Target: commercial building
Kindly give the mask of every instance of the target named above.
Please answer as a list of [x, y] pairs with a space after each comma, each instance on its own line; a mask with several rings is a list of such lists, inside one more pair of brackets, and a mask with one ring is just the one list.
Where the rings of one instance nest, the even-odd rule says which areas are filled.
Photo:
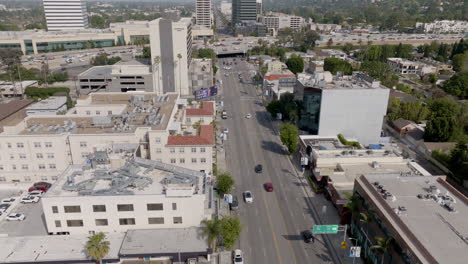
[[259, 37], [263, 37], [267, 35], [267, 28], [264, 24], [256, 22], [246, 22], [238, 24], [237, 23], [236, 32], [238, 34], [246, 36], [254, 35]]
[[26, 81], [16, 81], [12, 83], [11, 81], [0, 81], [0, 96], [12, 97], [15, 96], [21, 96], [23, 95], [26, 88], [35, 85], [37, 85], [37, 81], [32, 80], [28, 80]]
[[256, 0], [232, 0], [232, 21], [233, 25], [245, 22], [256, 22], [257, 20], [257, 5]]
[[290, 28], [296, 30], [300, 29], [306, 25], [304, 18], [297, 16], [286, 15], [281, 13], [269, 13], [268, 15], [262, 16], [259, 17], [259, 21], [265, 25], [268, 29], [268, 31], [274, 35], [281, 29]]
[[421, 62], [415, 61], [411, 61], [406, 59], [398, 58], [387, 58], [387, 64], [389, 64], [395, 73], [400, 74], [415, 74], [423, 76], [427, 74], [433, 73], [437, 73], [437, 68], [434, 66], [426, 64]]
[[34, 103], [27, 107], [26, 108], [26, 113], [28, 116], [43, 115], [50, 115], [65, 114], [67, 110], [67, 97], [65, 96], [52, 96], [45, 99], [39, 100], [38, 102]]
[[257, 17], [261, 16], [263, 12], [262, 0], [256, 0], [256, 11]]
[[150, 66], [142, 64], [136, 61], [132, 61], [131, 64], [123, 63], [125, 64], [118, 63], [114, 65], [104, 66], [95, 66], [78, 75], [80, 94], [86, 94], [97, 91], [116, 92], [138, 91], [143, 92], [154, 92], [153, 81], [153, 74]]
[[221, 1], [220, 6], [221, 13], [227, 17], [225, 18], [231, 18], [232, 12], [232, 3], [225, 1]]
[[192, 56], [192, 43], [191, 18], [182, 18], [179, 22], [174, 22], [168, 19], [159, 18], [150, 22], [150, 34], [151, 56], [152, 69], [154, 78], [153, 82], [157, 93], [162, 94], [170, 92], [176, 92], [182, 95], [190, 95], [189, 87], [188, 72]]
[[86, 4], [86, 0], [43, 0], [43, 4], [45, 17], [48, 31], [60, 31], [71, 30], [84, 29], [88, 28], [88, 17]]
[[341, 25], [335, 24], [325, 24], [311, 23], [310, 25], [310, 29], [319, 32], [324, 33], [328, 33], [340, 31], [342, 29]]
[[426, 33], [468, 33], [468, 21], [450, 20], [437, 20], [431, 23], [422, 23], [420, 22], [416, 23], [416, 29]]
[[[77, 104], [64, 115], [30, 116], [9, 119], [3, 126], [3, 131], [0, 135], [0, 182], [15, 182], [54, 181], [58, 179], [58, 175], [66, 169], [69, 164], [83, 164], [87, 159], [89, 154], [97, 150], [106, 150], [110, 145], [123, 143], [139, 145], [138, 157], [149, 159], [196, 170], [211, 173], [213, 160], [214, 132], [213, 126], [208, 123], [200, 125], [197, 129], [185, 123], [187, 110], [201, 108], [198, 104], [188, 104], [186, 100], [181, 100], [176, 93], [172, 93], [161, 95], [154, 93], [97, 93], [84, 96], [77, 100]], [[212, 103], [210, 113], [216, 113]]]
[[281, 72], [284, 70], [282, 69], [287, 69], [287, 68], [286, 64], [278, 60], [274, 60], [276, 61], [269, 61], [267, 64], [268, 71], [266, 72]]
[[126, 161], [122, 167], [119, 162], [111, 162], [104, 151], [99, 160], [99, 164], [72, 165], [61, 175], [57, 181], [42, 198], [42, 203], [48, 234], [88, 234], [96, 232], [124, 232], [131, 229], [176, 228], [185, 228], [199, 226], [202, 220], [211, 218], [213, 202], [212, 197], [212, 191], [205, 173], [160, 162], [137, 158]]
[[292, 71], [287, 70], [283, 70], [278, 72], [267, 72], [263, 79], [263, 88], [269, 96], [273, 99], [280, 99], [281, 95], [285, 93], [294, 93], [294, 88], [296, 81], [296, 75], [291, 72]]
[[194, 91], [203, 88], [207, 88], [213, 86], [213, 75], [212, 60], [204, 58], [202, 59], [192, 59], [192, 65], [189, 72], [190, 86], [192, 91]]
[[357, 140], [363, 144], [379, 143], [383, 121], [387, 108], [389, 93], [389, 89], [381, 85], [379, 81], [373, 79], [368, 76], [361, 73], [355, 73], [351, 76], [338, 76], [332, 77], [329, 72], [311, 74], [299, 74], [295, 88], [295, 95], [297, 99], [302, 99], [304, 107], [301, 112], [299, 124], [300, 128], [307, 131], [313, 135], [317, 135], [325, 137], [335, 136], [341, 133], [345, 138]]
[[[444, 177], [404, 175], [396, 174], [369, 174], [360, 176], [356, 179], [354, 193], [358, 211], [351, 220], [351, 236], [357, 239], [357, 245], [361, 246], [361, 256], [375, 263], [446, 263], [461, 264], [466, 262], [467, 239], [464, 234], [468, 233], [466, 222], [468, 215], [468, 198], [458, 191], [445, 181]], [[376, 237], [389, 238], [393, 240], [388, 250], [384, 253], [377, 252], [369, 247], [376, 244]], [[360, 212], [372, 220], [366, 224], [359, 220]]]
[[196, 0], [195, 9], [195, 24], [211, 28], [211, 27], [213, 23], [212, 1], [210, 0]]

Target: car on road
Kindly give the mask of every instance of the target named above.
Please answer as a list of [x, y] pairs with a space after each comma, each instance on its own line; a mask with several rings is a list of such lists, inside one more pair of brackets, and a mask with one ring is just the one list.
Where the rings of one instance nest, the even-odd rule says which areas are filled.
[[240, 249], [236, 249], [235, 251], [234, 249], [233, 256], [233, 263], [236, 264], [242, 264], [244, 263], [243, 259], [244, 260], [243, 254], [241, 250]]
[[237, 210], [239, 206], [239, 204], [238, 199], [236, 195], [232, 195], [232, 202], [228, 205], [230, 206], [230, 210]]
[[252, 203], [253, 201], [253, 196], [251, 192], [252, 191], [245, 191], [243, 194], [245, 202], [248, 203]]
[[223, 133], [228, 134], [229, 132], [228, 128], [224, 128], [223, 131]]
[[35, 196], [42, 197], [43, 193], [43, 192], [39, 190], [34, 190], [36, 191], [29, 192], [29, 196]]
[[8, 221], [22, 221], [26, 219], [24, 218], [26, 218], [24, 214], [20, 213], [12, 213], [8, 215], [5, 219]]
[[251, 114], [247, 114], [246, 117], [248, 119], [252, 118], [251, 117]]
[[268, 192], [273, 192], [273, 184], [268, 182], [269, 183], [265, 183], [264, 186], [265, 190]]
[[261, 173], [263, 169], [262, 164], [257, 164], [255, 167], [255, 172], [257, 173]]
[[304, 230], [306, 231], [302, 231], [301, 233], [302, 239], [303, 237], [304, 242], [308, 243], [315, 242], [315, 239], [311, 231], [309, 230]]
[[15, 200], [15, 198], [8, 198], [1, 200], [1, 203], [4, 204], [10, 204], [14, 202]]
[[24, 204], [29, 203], [35, 203], [39, 202], [40, 198], [39, 196], [26, 196], [28, 197], [23, 197], [20, 202]]

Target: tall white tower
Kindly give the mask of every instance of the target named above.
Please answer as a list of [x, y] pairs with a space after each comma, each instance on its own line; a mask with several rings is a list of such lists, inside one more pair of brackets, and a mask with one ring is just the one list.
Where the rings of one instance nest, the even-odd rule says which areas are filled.
[[213, 17], [212, 8], [212, 1], [210, 0], [196, 0], [196, 17], [195, 15], [196, 21], [195, 25], [199, 25], [211, 28], [213, 21], [212, 22]]
[[43, 0], [44, 11], [46, 19], [47, 27], [48, 31], [57, 31], [70, 30], [83, 29], [88, 28], [88, 18], [86, 4], [86, 0]]

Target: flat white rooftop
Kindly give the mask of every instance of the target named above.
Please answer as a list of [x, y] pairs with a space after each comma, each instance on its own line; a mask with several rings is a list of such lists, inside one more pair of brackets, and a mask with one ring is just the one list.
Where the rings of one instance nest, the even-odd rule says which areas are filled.
[[[422, 176], [404, 177], [398, 175], [372, 174], [358, 179], [360, 184], [377, 204], [386, 204], [394, 210], [385, 212], [389, 216], [396, 215], [417, 239], [435, 259], [438, 263], [465, 264], [467, 260], [468, 244], [468, 209], [467, 198], [460, 193], [451, 189], [448, 184], [438, 177], [426, 177]], [[395, 220], [389, 219], [399, 232], [400, 236], [411, 246], [416, 247], [415, 243]], [[384, 199], [379, 185], [389, 194], [391, 198]]]
[[51, 96], [51, 97], [44, 99], [41, 100], [35, 103], [34, 103], [26, 108], [27, 111], [42, 110], [56, 110], [60, 108], [64, 105], [65, 105], [67, 101], [67, 97], [63, 96]]

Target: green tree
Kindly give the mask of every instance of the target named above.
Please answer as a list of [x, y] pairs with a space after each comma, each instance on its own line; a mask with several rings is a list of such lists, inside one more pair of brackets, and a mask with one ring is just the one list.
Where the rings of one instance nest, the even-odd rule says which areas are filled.
[[90, 26], [91, 28], [95, 28], [102, 29], [107, 27], [109, 25], [106, 22], [105, 18], [99, 15], [93, 15], [89, 17]]
[[232, 249], [235, 244], [239, 238], [242, 231], [242, 227], [239, 218], [235, 217], [225, 217], [220, 220], [221, 232], [221, 236], [223, 240], [223, 245], [228, 249]]
[[202, 232], [202, 237], [205, 237], [207, 240], [208, 247], [214, 250], [216, 249], [217, 241], [222, 232], [221, 227], [222, 229], [221, 222], [221, 221], [217, 219], [209, 220], [205, 219], [201, 222]]
[[336, 58], [326, 58], [324, 61], [324, 69], [325, 71], [329, 71], [334, 75], [338, 72], [342, 72], [346, 75], [351, 75], [353, 70], [352, 66], [349, 62]]
[[437, 82], [438, 78], [437, 74], [433, 73], [430, 73], [428, 76], [428, 78], [430, 83], [435, 84]]
[[290, 154], [294, 153], [298, 148], [298, 139], [299, 135], [298, 128], [294, 125], [289, 123], [285, 123], [280, 126], [280, 138], [283, 144], [287, 147]]
[[452, 57], [452, 61], [453, 69], [458, 72], [461, 71], [468, 71], [468, 51], [465, 51], [467, 52], [461, 54], [457, 54]]
[[298, 56], [293, 56], [287, 60], [286, 64], [289, 70], [295, 74], [303, 72], [304, 66], [304, 62], [302, 58]]
[[281, 113], [281, 102], [278, 100], [273, 100], [266, 106], [266, 110], [271, 114], [273, 118], [276, 118], [277, 114], [277, 113]]
[[234, 181], [230, 174], [227, 172], [223, 172], [217, 176], [217, 182], [216, 187], [220, 196], [222, 197], [225, 193], [226, 194], [230, 193], [235, 182]]
[[143, 58], [151, 58], [151, 48], [149, 47], [144, 47], [143, 50]]
[[450, 78], [450, 79], [445, 82], [442, 88], [444, 91], [455, 96], [464, 97], [468, 97], [468, 71], [464, 71], [466, 72], [461, 72], [457, 73]]
[[434, 142], [445, 142], [449, 140], [456, 131], [457, 127], [457, 123], [455, 119], [451, 117], [435, 117], [430, 120], [427, 124], [425, 131], [424, 137], [425, 141]]
[[350, 43], [345, 43], [345, 45], [343, 45], [341, 49], [348, 55], [350, 54], [350, 53], [354, 48], [354, 46]]
[[437, 117], [455, 117], [459, 115], [461, 111], [461, 107], [457, 102], [453, 100], [448, 97], [442, 97], [444, 98], [440, 98], [432, 100], [429, 105], [430, 109], [432, 113], [432, 116]]
[[392, 237], [384, 238], [380, 237], [376, 237], [375, 240], [376, 240], [376, 244], [370, 247], [372, 251], [373, 249], [381, 254], [381, 263], [383, 264], [384, 262], [385, 256], [392, 246], [394, 242], [393, 238]]
[[101, 263], [103, 258], [108, 254], [110, 247], [110, 242], [105, 240], [106, 236], [103, 232], [100, 232], [90, 237], [85, 246], [88, 255], [95, 260], [100, 263]]
[[454, 149], [451, 150], [450, 154], [450, 158], [448, 161], [449, 168], [452, 172], [453, 173], [460, 178], [468, 180], [468, 174], [466, 173], [468, 170], [468, 148], [466, 143], [464, 142], [459, 142]]

